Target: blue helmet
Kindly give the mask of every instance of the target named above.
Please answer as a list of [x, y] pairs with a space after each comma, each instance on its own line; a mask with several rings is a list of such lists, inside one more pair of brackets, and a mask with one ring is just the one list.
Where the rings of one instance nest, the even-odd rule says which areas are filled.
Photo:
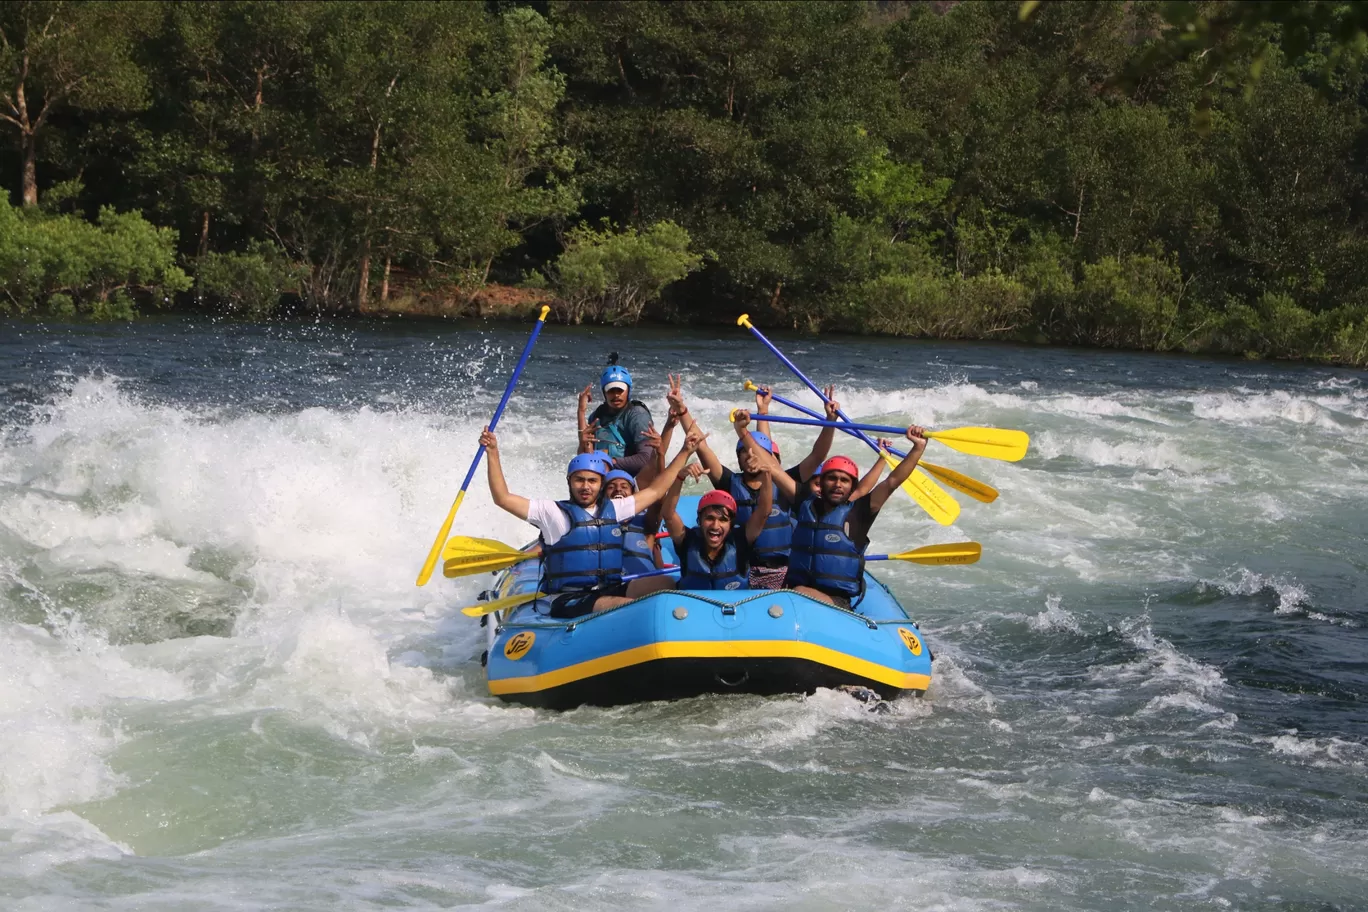
[[600, 377], [600, 386], [601, 390], [611, 383], [618, 382], [625, 383], [629, 391], [633, 385], [633, 381], [629, 372], [624, 368], [615, 364], [607, 367], [602, 373]]
[[600, 453], [595, 452], [576, 455], [570, 462], [567, 469], [567, 477], [579, 471], [589, 471], [604, 476], [609, 472], [609, 465], [605, 457]]
[[622, 479], [627, 481], [635, 492], [638, 488], [635, 478], [628, 472], [618, 469], [613, 469], [606, 474], [604, 478], [604, 483], [605, 487], [612, 479]]
[[[750, 435], [753, 440], [762, 448], [771, 453], [775, 453], [775, 448], [773, 443], [768, 436], [762, 433], [752, 431]], [[738, 440], [737, 453], [741, 452], [745, 446], [744, 441]]]

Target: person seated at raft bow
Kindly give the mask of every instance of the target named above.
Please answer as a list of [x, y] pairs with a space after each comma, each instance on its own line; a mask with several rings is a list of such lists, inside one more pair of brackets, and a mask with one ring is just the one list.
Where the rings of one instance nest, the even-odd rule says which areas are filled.
[[606, 454], [612, 461], [613, 466], [636, 476], [655, 458], [655, 450], [645, 438], [646, 430], [653, 426], [649, 408], [639, 400], [631, 399], [632, 377], [626, 369], [617, 365], [617, 353], [612, 353], [609, 365], [600, 376], [600, 386], [605, 401], [586, 418], [586, 410], [592, 395], [592, 387], [587, 385], [578, 398], [578, 420], [582, 447], [585, 430], [592, 431], [593, 448]]
[[820, 467], [821, 490], [818, 496], [807, 495], [793, 507], [795, 521], [786, 586], [804, 595], [848, 610], [864, 594], [864, 555], [869, 542], [869, 530], [882, 507], [913, 471], [926, 447], [925, 430], [918, 426], [910, 426], [906, 433], [913, 446], [905, 459], [881, 482], [864, 495], [852, 500], [859, 468], [846, 456], [832, 456]]
[[[706, 443], [699, 447], [699, 458], [716, 489], [727, 491], [737, 503], [737, 524], [745, 525], [756, 505], [756, 494], [763, 486], [760, 469], [771, 460], [768, 482], [771, 486], [773, 506], [762, 533], [750, 546], [749, 588], [779, 588], [783, 586], [793, 528], [789, 512], [799, 489], [814, 475], [829, 451], [834, 437], [834, 428], [823, 428], [809, 454], [797, 465], [785, 470], [772, 460], [773, 446], [767, 435], [750, 433], [743, 423], [736, 425], [738, 435], [737, 456], [740, 474], [725, 467]], [[671, 375], [667, 398], [685, 431], [690, 433], [696, 426], [682, 397], [681, 378]], [[838, 420], [833, 387], [825, 389], [827, 414], [830, 420]]]
[[[748, 554], [750, 547], [763, 532], [773, 501], [773, 485], [762, 484], [756, 496], [756, 505], [744, 527], [736, 521], [738, 513], [736, 501], [727, 491], [714, 490], [703, 495], [698, 502], [696, 528], [687, 528], [676, 510], [686, 470], [680, 473], [667, 494], [662, 511], [664, 522], [679, 555], [680, 577], [676, 588], [684, 590], [735, 590], [748, 588]], [[760, 473], [768, 481], [769, 470], [763, 468]]]
[[496, 435], [486, 428], [479, 439], [486, 452], [488, 482], [495, 505], [539, 528], [543, 576], [541, 590], [557, 596], [552, 602], [551, 617], [567, 618], [616, 607], [637, 597], [638, 581], [622, 584], [622, 523], [665, 497], [671, 482], [701, 442], [701, 435], [690, 434], [668, 469], [636, 494], [607, 500], [604, 481], [611, 468], [602, 454], [576, 454], [567, 468], [568, 500], [531, 499], [510, 493], [503, 474]]
[[[624, 576], [646, 573], [661, 568], [662, 562], [659, 543], [655, 534], [660, 524], [660, 509], [658, 505], [648, 509], [640, 511], [621, 524], [622, 532], [622, 558], [621, 571]], [[619, 469], [613, 469], [604, 477], [604, 493], [608, 500], [620, 500], [638, 492], [638, 481], [628, 473]]]

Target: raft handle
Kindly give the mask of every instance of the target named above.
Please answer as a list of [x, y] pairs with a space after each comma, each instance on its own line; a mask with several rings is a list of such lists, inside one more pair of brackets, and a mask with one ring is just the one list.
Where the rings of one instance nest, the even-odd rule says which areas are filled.
[[717, 681], [724, 686], [729, 687], [738, 687], [744, 684], [748, 679], [749, 675], [747, 670], [742, 669], [739, 679], [733, 682], [726, 679], [721, 672], [717, 672], [714, 676]]
[[725, 604], [721, 606], [721, 613], [725, 616], [734, 616], [736, 613], [736, 606], [733, 604]]

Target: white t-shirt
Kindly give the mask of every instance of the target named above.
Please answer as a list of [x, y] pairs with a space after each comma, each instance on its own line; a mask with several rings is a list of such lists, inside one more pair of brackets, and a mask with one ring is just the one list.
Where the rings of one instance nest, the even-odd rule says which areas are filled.
[[[543, 541], [547, 544], [554, 544], [570, 531], [570, 522], [564, 511], [558, 506], [557, 501], [546, 499], [531, 499], [529, 503], [527, 521], [540, 530]], [[624, 522], [632, 518], [636, 513], [635, 494], [607, 501], [614, 518], [619, 522]], [[594, 504], [584, 508], [589, 515], [597, 517], [598, 505]]]

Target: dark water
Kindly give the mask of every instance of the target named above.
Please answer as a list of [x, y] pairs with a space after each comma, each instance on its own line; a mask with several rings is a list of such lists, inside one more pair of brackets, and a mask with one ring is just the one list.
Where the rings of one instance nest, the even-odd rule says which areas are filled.
[[[22, 909], [716, 908], [767, 909], [1364, 909], [1368, 812], [1368, 466], [1368, 387], [1361, 372], [1204, 359], [996, 346], [773, 337], [818, 382], [835, 382], [847, 413], [878, 422], [1019, 427], [1033, 434], [1032, 453], [1017, 465], [974, 459], [935, 446], [929, 457], [999, 487], [996, 504], [968, 502], [955, 528], [935, 526], [906, 501], [884, 511], [872, 535], [875, 551], [973, 537], [985, 553], [974, 567], [890, 567], [885, 576], [918, 617], [938, 656], [931, 696], [874, 716], [842, 694], [783, 699], [717, 698], [560, 715], [506, 707], [486, 695], [478, 666], [480, 630], [452, 611], [478, 591], [478, 580], [411, 584], [529, 327], [429, 324], [251, 326], [172, 319], [113, 328], [0, 322], [0, 906]], [[573, 440], [574, 396], [615, 349], [637, 377], [636, 393], [660, 410], [668, 371], [684, 371], [691, 408], [721, 437], [747, 377], [808, 397], [748, 335], [548, 327], [500, 428], [508, 477], [520, 494], [552, 495]], [[531, 528], [494, 508], [477, 482], [455, 530], [521, 543]], [[809, 435], [775, 428], [786, 455], [802, 453]]]

